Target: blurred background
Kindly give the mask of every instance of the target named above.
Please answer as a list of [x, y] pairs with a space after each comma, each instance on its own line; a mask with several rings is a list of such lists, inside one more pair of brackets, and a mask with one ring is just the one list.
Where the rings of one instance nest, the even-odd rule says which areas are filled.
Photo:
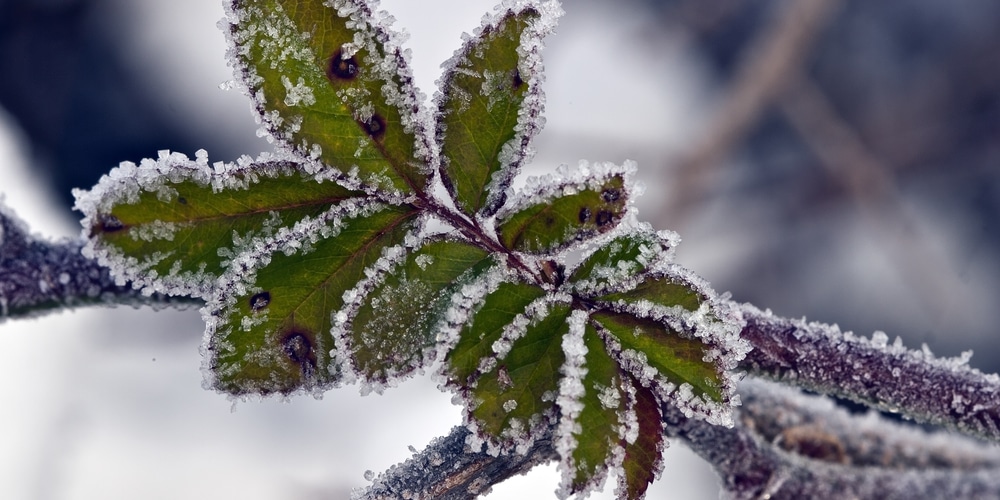
[[[537, 154], [526, 175], [548, 172], [564, 162], [636, 160], [646, 193], [637, 203], [641, 219], [682, 234], [677, 259], [735, 298], [784, 315], [838, 324], [863, 336], [880, 329], [915, 349], [925, 342], [939, 356], [953, 356], [972, 348], [972, 365], [989, 372], [1000, 371], [996, 326], [1000, 319], [1000, 4], [989, 0], [881, 2], [817, 0], [740, 2], [735, 0], [572, 0], [546, 50], [547, 127], [535, 142]], [[333, 391], [321, 399], [235, 403], [201, 388], [201, 321], [197, 310], [158, 312], [120, 308], [80, 310], [0, 325], [0, 497], [13, 499], [346, 498], [351, 488], [365, 485], [364, 471], [382, 471], [460, 422], [460, 412], [428, 377], [418, 377], [381, 396], [360, 397], [351, 387]], [[171, 149], [190, 155], [204, 147], [214, 162], [267, 150], [243, 94], [219, 89], [228, 79], [219, 2], [200, 0], [0, 0], [0, 194], [37, 234], [50, 238], [78, 237], [78, 214], [71, 211], [70, 188], [91, 186], [113, 166]], [[382, 0], [409, 36], [416, 84], [430, 98], [444, 62], [495, 0]], [[648, 498], [718, 498], [713, 473], [680, 443], [672, 443], [664, 473]], [[559, 482], [553, 465], [499, 485], [487, 499], [548, 498]]]

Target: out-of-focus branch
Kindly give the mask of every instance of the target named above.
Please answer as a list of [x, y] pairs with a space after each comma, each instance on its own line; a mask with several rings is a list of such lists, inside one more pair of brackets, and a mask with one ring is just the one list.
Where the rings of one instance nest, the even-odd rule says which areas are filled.
[[[743, 402], [733, 429], [686, 418], [678, 409], [663, 407], [665, 434], [681, 440], [714, 467], [729, 498], [856, 498], [871, 499], [894, 498], [979, 498], [1000, 495], [1000, 450], [964, 437], [941, 432], [933, 433], [887, 420], [875, 413], [855, 416], [826, 398], [802, 395], [799, 391], [758, 379], [745, 380], [738, 389]], [[469, 431], [459, 426], [448, 436], [432, 442], [426, 449], [379, 476], [369, 488], [356, 492], [355, 500], [422, 498], [470, 499], [479, 495], [490, 487], [537, 464], [557, 459], [550, 437], [536, 442], [527, 454], [493, 457], [484, 453], [466, 451], [464, 444]]]
[[710, 175], [710, 170], [726, 156], [759, 116], [776, 98], [799, 68], [814, 40], [835, 6], [837, 0], [805, 0], [787, 3], [780, 14], [746, 50], [745, 55], [721, 104], [715, 111], [702, 140], [694, 145], [677, 166], [672, 205], [666, 214], [680, 214], [675, 218], [683, 218], [682, 211], [694, 200], [700, 198]]
[[6, 207], [0, 204], [0, 322], [9, 317], [21, 317], [56, 312], [68, 308], [91, 304], [168, 305], [195, 303], [191, 299], [175, 298], [160, 295], [146, 296], [126, 285], [117, 285], [106, 269], [95, 261], [85, 258], [80, 252], [83, 243], [78, 241], [48, 242], [33, 237], [23, 223]]

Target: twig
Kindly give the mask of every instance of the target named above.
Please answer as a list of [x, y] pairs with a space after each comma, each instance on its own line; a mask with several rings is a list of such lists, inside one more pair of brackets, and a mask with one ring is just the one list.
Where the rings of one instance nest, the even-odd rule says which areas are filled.
[[755, 347], [740, 365], [754, 375], [763, 376], [823, 393], [848, 399], [890, 412], [898, 412], [917, 421], [941, 425], [989, 440], [1000, 441], [1000, 377], [994, 374], [985, 374], [968, 366], [969, 353], [958, 359], [935, 358], [925, 346], [920, 352], [906, 349], [898, 338], [892, 345], [884, 333], [876, 332], [871, 339], [840, 332], [838, 327], [777, 317], [745, 304], [742, 310], [747, 323], [741, 335]]
[[488, 491], [492, 486], [515, 475], [525, 473], [535, 466], [557, 458], [550, 433], [544, 438], [537, 440], [525, 455], [514, 454], [498, 457], [482, 452], [466, 451], [466, 438], [471, 434], [467, 428], [459, 426], [454, 428], [448, 436], [435, 440], [424, 450], [402, 464], [393, 467], [378, 477], [370, 487], [354, 493], [353, 500], [388, 500], [420, 498], [450, 500], [472, 499]]

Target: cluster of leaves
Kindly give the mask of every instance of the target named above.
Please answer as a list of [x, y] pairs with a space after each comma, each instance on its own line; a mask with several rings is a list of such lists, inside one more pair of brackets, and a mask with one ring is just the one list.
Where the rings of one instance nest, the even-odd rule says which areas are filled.
[[660, 406], [667, 403], [715, 424], [730, 424], [734, 383], [730, 374], [748, 347], [737, 338], [741, 320], [700, 279], [670, 261], [676, 236], [636, 221], [631, 206], [633, 165], [581, 164], [577, 171], [531, 180], [518, 192], [511, 186], [542, 124], [541, 38], [552, 31], [561, 7], [555, 2], [509, 2], [497, 8], [448, 63], [432, 113], [412, 84], [405, 56], [384, 15], [364, 0], [233, 0], [226, 27], [237, 77], [254, 102], [263, 129], [280, 152], [211, 165], [202, 150], [194, 158], [162, 151], [158, 159], [120, 165], [89, 191], [76, 191], [88, 243], [85, 252], [110, 268], [117, 279], [147, 291], [205, 299], [205, 371], [208, 386], [235, 396], [322, 392], [350, 381], [377, 392], [428, 366], [437, 366], [443, 385], [462, 395], [475, 448], [485, 444], [492, 453], [520, 452], [555, 425], [564, 478], [563, 495], [584, 494], [603, 484], [609, 470], [618, 470], [621, 498], [640, 498], [659, 470], [664, 444]]

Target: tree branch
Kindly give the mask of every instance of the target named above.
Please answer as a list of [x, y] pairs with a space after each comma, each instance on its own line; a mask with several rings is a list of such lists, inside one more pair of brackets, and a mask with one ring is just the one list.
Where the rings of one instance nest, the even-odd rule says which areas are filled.
[[956, 359], [935, 358], [925, 346], [921, 352], [906, 349], [898, 338], [893, 344], [888, 344], [888, 336], [878, 331], [870, 339], [856, 336], [849, 332], [842, 332], [835, 326], [781, 318], [745, 304], [742, 313], [747, 321], [741, 335], [755, 347], [740, 365], [750, 373], [858, 402], [889, 412], [898, 412], [917, 421], [937, 424], [994, 441], [1000, 441], [1000, 377], [994, 374], [985, 374], [968, 366], [969, 352]]
[[157, 294], [146, 296], [126, 285], [117, 285], [107, 269], [79, 253], [83, 245], [81, 241], [48, 242], [32, 237], [24, 223], [8, 208], [0, 203], [0, 322], [9, 317], [22, 317], [43, 314], [69, 308], [92, 304], [173, 305], [195, 303], [191, 298], [169, 297]]

